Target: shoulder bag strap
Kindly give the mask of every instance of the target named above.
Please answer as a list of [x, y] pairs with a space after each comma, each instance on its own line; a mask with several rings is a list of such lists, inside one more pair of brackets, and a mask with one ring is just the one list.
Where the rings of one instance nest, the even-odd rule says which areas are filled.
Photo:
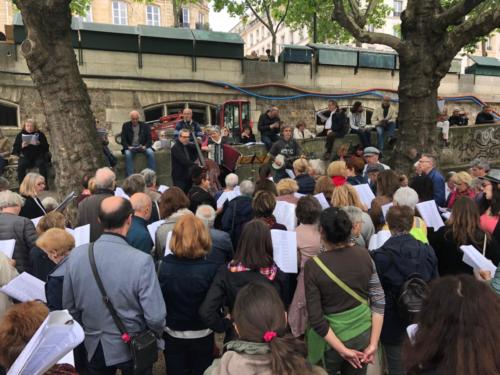
[[102, 297], [103, 301], [105, 305], [109, 311], [114, 321], [122, 336], [121, 337], [123, 341], [127, 343], [130, 339], [125, 326], [119, 317], [106, 292], [103, 284], [98, 272], [96, 265], [94, 253], [94, 243], [90, 243], [89, 248], [89, 259], [91, 268], [96, 282]]
[[485, 256], [487, 245], [487, 236], [486, 232], [485, 232], [483, 244], [482, 255]]
[[325, 264], [316, 256], [312, 258], [318, 266], [323, 270], [326, 275], [342, 289], [347, 293], [357, 300], [361, 303], [367, 305], [368, 305], [368, 302], [341, 280], [333, 273], [329, 270]]

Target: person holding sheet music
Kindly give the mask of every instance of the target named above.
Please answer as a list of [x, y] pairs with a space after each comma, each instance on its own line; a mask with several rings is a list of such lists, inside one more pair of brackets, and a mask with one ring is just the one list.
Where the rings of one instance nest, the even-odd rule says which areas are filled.
[[278, 196], [276, 197], [276, 201], [281, 201], [290, 203], [296, 205], [299, 199], [294, 193], [297, 193], [299, 188], [297, 182], [290, 178], [284, 178], [279, 181], [276, 185], [277, 193], [278, 191]]
[[[9, 258], [4, 254], [0, 251], [0, 288], [6, 285], [12, 280], [18, 276], [18, 272], [15, 268], [15, 261]], [[0, 319], [12, 304], [12, 299], [8, 295], [4, 293], [0, 293]]]
[[435, 232], [428, 228], [428, 238], [437, 255], [439, 272], [440, 276], [449, 275], [453, 275], [462, 273], [473, 274], [473, 269], [462, 261], [463, 253], [459, 246], [466, 245], [471, 245], [473, 246], [496, 265], [500, 264], [500, 244], [492, 237], [480, 229], [479, 222], [479, 211], [475, 202], [469, 198], [465, 197], [459, 197], [453, 206], [450, 219], [446, 221], [446, 225]]
[[385, 302], [384, 292], [380, 283], [375, 266], [366, 248], [355, 245], [350, 241], [352, 225], [346, 213], [338, 208], [328, 208], [320, 214], [320, 230], [324, 251], [307, 262], [304, 270], [305, 293], [310, 326], [307, 335], [309, 361], [314, 365], [322, 361], [329, 374], [366, 374], [366, 364], [374, 362], [382, 327]]
[[417, 240], [409, 233], [413, 224], [413, 210], [406, 206], [394, 206], [389, 208], [387, 215], [387, 220], [391, 234], [390, 238], [378, 249], [371, 253], [376, 266], [381, 283], [385, 293], [386, 303], [384, 313], [384, 323], [382, 328], [381, 339], [386, 357], [389, 374], [405, 374], [401, 355], [402, 345], [406, 335], [406, 327], [410, 322], [405, 321], [398, 312], [398, 301], [402, 287], [412, 274], [418, 274], [420, 279], [428, 283], [433, 279], [438, 277], [437, 260], [435, 253], [432, 247]]
[[35, 167], [39, 169], [39, 172], [47, 181], [48, 177], [49, 153], [49, 145], [46, 136], [38, 128], [34, 120], [32, 119], [27, 119], [24, 124], [21, 132], [16, 135], [13, 147], [12, 154], [19, 156], [18, 169], [18, 180], [20, 184], [25, 177], [27, 169]]
[[45, 293], [47, 301], [47, 305], [51, 311], [63, 309], [62, 300], [64, 276], [66, 272], [66, 261], [71, 251], [75, 246], [75, 240], [72, 235], [63, 229], [57, 228], [52, 228], [43, 233], [37, 241], [37, 245], [46, 252], [51, 261], [56, 264], [56, 268], [51, 271], [46, 280], [45, 289]]
[[38, 197], [39, 194], [45, 190], [46, 185], [45, 178], [40, 174], [31, 172], [26, 175], [22, 182], [20, 186], [19, 191], [21, 195], [25, 200], [24, 204], [19, 215], [27, 218], [32, 219], [40, 217], [46, 214], [46, 210], [41, 201]]
[[163, 336], [165, 343], [164, 351], [167, 374], [185, 374], [202, 375], [208, 366], [212, 363], [214, 350], [214, 336], [213, 332], [202, 319], [198, 311], [210, 287], [219, 267], [218, 263], [208, 261], [207, 256], [211, 249], [211, 239], [207, 228], [200, 219], [192, 215], [185, 215], [174, 226], [170, 243], [171, 254], [165, 256], [162, 260], [158, 275], [161, 289], [168, 313], [166, 320], [166, 327]]
[[[278, 268], [273, 259], [273, 247], [269, 228], [260, 220], [252, 220], [245, 225], [233, 260], [226, 266], [220, 267], [199, 310], [202, 321], [211, 329], [219, 333], [226, 332], [225, 342], [229, 341], [235, 337], [235, 331], [230, 317], [238, 291], [251, 281], [269, 283], [275, 287], [285, 306], [289, 305], [288, 277]], [[224, 317], [219, 313], [222, 307], [227, 307], [230, 314]]]
[[13, 256], [15, 262], [15, 266], [20, 274], [24, 271], [31, 272], [31, 264], [29, 258], [29, 250], [34, 247], [37, 235], [32, 221], [24, 217], [19, 216], [23, 202], [21, 196], [8, 190], [0, 192], [0, 240], [6, 240], [15, 239], [16, 241]]
[[267, 225], [269, 229], [287, 230], [286, 226], [281, 224], [277, 223], [276, 219], [273, 213], [276, 206], [276, 198], [273, 194], [266, 191], [262, 191], [257, 193], [252, 202], [252, 207], [255, 219], [262, 220]]

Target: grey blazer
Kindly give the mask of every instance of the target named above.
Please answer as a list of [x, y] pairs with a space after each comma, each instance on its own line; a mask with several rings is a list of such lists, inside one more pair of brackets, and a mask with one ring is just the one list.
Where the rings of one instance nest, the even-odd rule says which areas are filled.
[[31, 220], [23, 217], [8, 213], [0, 213], [0, 240], [4, 240], [15, 239], [16, 241], [13, 256], [13, 258], [16, 262], [16, 268], [20, 274], [24, 271], [30, 272], [32, 267], [30, 262], [29, 255], [30, 249], [34, 247], [37, 239], [37, 236], [35, 228]]
[[[107, 293], [120, 318], [131, 335], [139, 333], [148, 327], [160, 336], [165, 326], [166, 308], [154, 267], [152, 257], [128, 245], [124, 237], [109, 233], [105, 233], [95, 242], [94, 249], [97, 269]], [[89, 245], [82, 245], [73, 250], [69, 257], [63, 287], [63, 305], [82, 326], [85, 332], [85, 344], [90, 362], [100, 341], [102, 345], [106, 366], [111, 366], [132, 360], [127, 346], [121, 339], [121, 335], [102, 299], [91, 269], [88, 254]]]

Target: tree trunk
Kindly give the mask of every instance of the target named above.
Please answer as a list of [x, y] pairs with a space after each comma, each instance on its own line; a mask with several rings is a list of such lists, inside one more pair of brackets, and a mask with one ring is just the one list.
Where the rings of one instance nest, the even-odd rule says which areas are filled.
[[272, 39], [271, 50], [271, 54], [274, 60], [275, 62], [277, 58], [277, 48], [276, 37], [276, 33], [272, 31], [271, 32]]
[[46, 128], [49, 132], [52, 157], [56, 177], [55, 186], [60, 195], [73, 191], [78, 192], [81, 188], [81, 178], [87, 174], [93, 174], [98, 167], [103, 165], [103, 154], [94, 123], [94, 119], [86, 86], [79, 73], [77, 62], [71, 41], [71, 14], [68, 0], [17, 0], [16, 5], [20, 9], [28, 38], [22, 43], [21, 48], [31, 74], [32, 79], [40, 95], [46, 120]]
[[179, 27], [180, 22], [179, 21], [179, 11], [178, 0], [172, 0], [172, 4], [174, 20], [174, 27]]

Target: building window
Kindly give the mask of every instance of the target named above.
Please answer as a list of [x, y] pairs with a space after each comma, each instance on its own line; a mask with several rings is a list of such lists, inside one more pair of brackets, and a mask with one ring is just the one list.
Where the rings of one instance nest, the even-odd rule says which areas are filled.
[[190, 23], [190, 19], [189, 8], [182, 8], [182, 21], [183, 27], [189, 27]]
[[0, 126], [18, 126], [18, 107], [15, 105], [8, 103], [0, 101]]
[[127, 25], [128, 23], [127, 10], [127, 5], [125, 2], [119, 1], [113, 1], [112, 4], [113, 24], [120, 25]]
[[160, 7], [153, 5], [148, 5], [146, 8], [146, 24], [152, 26], [160, 26]]
[[400, 16], [403, 10], [403, 1], [401, 0], [394, 0], [393, 13], [394, 16]]
[[253, 46], [254, 43], [253, 34], [250, 34], [250, 43], [249, 41], [250, 46]]
[[257, 44], [260, 40], [260, 34], [259, 30], [256, 30], [256, 42]]
[[83, 22], [93, 22], [92, 8], [92, 4], [90, 2], [89, 7], [85, 15], [85, 16], [82, 17]]
[[487, 38], [485, 42], [486, 51], [487, 50], [492, 50], [492, 43], [491, 38]]
[[204, 23], [205, 25], [205, 15], [203, 13], [199, 13], [198, 16], [198, 23], [203, 25]]

